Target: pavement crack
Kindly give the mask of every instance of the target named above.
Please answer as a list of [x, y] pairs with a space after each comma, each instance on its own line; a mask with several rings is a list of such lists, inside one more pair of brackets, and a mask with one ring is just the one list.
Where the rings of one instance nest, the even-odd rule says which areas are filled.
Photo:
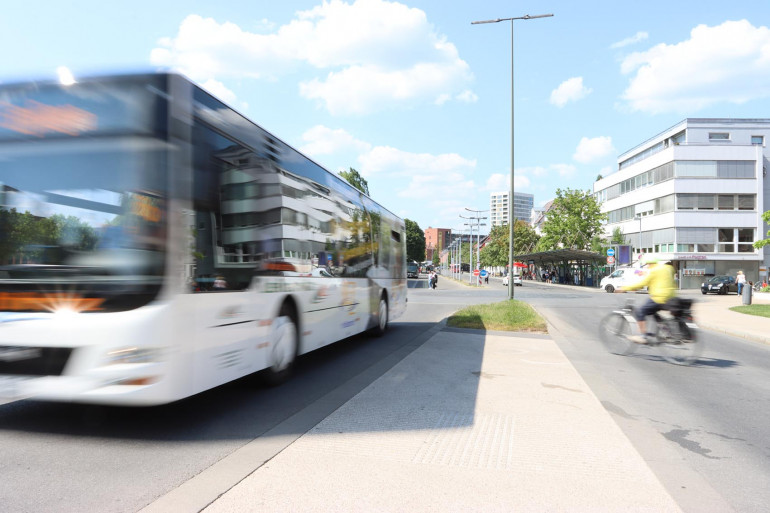
[[572, 392], [583, 393], [583, 391], [578, 389], [574, 389], [566, 387], [559, 385], [552, 384], [541, 382], [541, 385], [546, 388], [550, 388], [559, 389], [570, 391]]
[[496, 377], [503, 377], [506, 375], [498, 374], [494, 374], [481, 371], [474, 371], [476, 372], [472, 372], [472, 374], [478, 377], [490, 379], [492, 379]]
[[719, 457], [708, 455], [712, 452], [711, 450], [701, 446], [698, 442], [692, 440], [688, 440], [687, 437], [690, 434], [691, 430], [675, 429], [666, 433], [662, 433], [665, 438], [678, 444], [685, 449], [709, 459], [724, 459]]

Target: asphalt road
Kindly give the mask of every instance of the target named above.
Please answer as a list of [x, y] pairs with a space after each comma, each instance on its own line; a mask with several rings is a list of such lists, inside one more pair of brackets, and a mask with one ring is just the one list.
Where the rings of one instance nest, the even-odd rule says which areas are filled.
[[[170, 494], [192, 478], [201, 479], [212, 466], [226, 462], [241, 448], [254, 441], [264, 440], [267, 450], [274, 450], [270, 438], [277, 431], [298, 437], [375, 380], [426, 340], [438, 321], [470, 302], [496, 301], [501, 299], [499, 291], [464, 288], [451, 292], [442, 288], [441, 278], [438, 291], [427, 289], [424, 280], [410, 280], [409, 305], [405, 315], [391, 324], [389, 332], [381, 338], [357, 336], [301, 357], [294, 379], [279, 387], [267, 388], [252, 379], [244, 379], [170, 405], [150, 408], [118, 408], [26, 401], [0, 405], [0, 511], [5, 512], [136, 512]], [[252, 471], [253, 467], [231, 464], [225, 477], [219, 476], [202, 484], [213, 500]]]
[[[438, 291], [425, 288], [425, 280], [410, 280], [408, 311], [382, 339], [356, 336], [301, 358], [295, 378], [279, 388], [265, 388], [248, 378], [167, 406], [151, 408], [112, 408], [23, 401], [0, 406], [0, 509], [4, 512], [74, 511], [135, 512], [171, 497], [185, 483], [203, 481], [201, 489], [211, 494], [223, 493], [254, 468], [230, 466], [227, 474], [205, 482], [207, 473], [230, 460], [245, 446], [263, 441], [268, 452], [277, 430], [290, 439], [301, 435], [427, 340], [440, 320], [468, 303], [497, 302], [506, 298], [506, 289], [493, 279], [485, 288], [450, 286], [440, 277]], [[530, 303], [551, 321], [554, 339], [685, 511], [766, 511], [770, 500], [770, 347], [708, 332], [701, 333], [707, 345], [703, 359], [694, 367], [671, 366], [653, 352], [643, 350], [631, 358], [609, 354], [599, 342], [596, 329], [600, 317], [627, 297], [526, 282], [515, 290], [516, 298]]]
[[[666, 363], [652, 348], [642, 348], [633, 356], [625, 357], [609, 354], [598, 339], [597, 322], [614, 307], [620, 306], [630, 295], [614, 295], [556, 287], [551, 287], [525, 282], [524, 287], [517, 289], [517, 299], [530, 303], [552, 323], [552, 336], [629, 438], [634, 444], [684, 511], [696, 512], [719, 511], [766, 512], [770, 503], [770, 346], [703, 330], [699, 333], [706, 346], [703, 356], [694, 367], [682, 367]], [[639, 295], [636, 301], [641, 301], [647, 296]]]

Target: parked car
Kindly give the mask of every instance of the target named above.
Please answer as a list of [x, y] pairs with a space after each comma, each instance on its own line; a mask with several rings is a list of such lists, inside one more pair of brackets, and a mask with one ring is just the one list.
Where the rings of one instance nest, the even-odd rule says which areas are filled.
[[[513, 285], [516, 286], [522, 286], [522, 279], [521, 274], [515, 273], [513, 275]], [[507, 275], [506, 274], [503, 278], [502, 282], [503, 286], [508, 286], [509, 282], [509, 276]]]
[[600, 282], [600, 287], [609, 293], [613, 293], [618, 288], [635, 283], [643, 278], [646, 271], [644, 268], [636, 267], [621, 267], [608, 276], [604, 277]]
[[701, 288], [702, 294], [715, 293], [724, 295], [733, 292], [737, 293], [738, 287], [735, 277], [723, 275], [717, 275], [702, 283]]

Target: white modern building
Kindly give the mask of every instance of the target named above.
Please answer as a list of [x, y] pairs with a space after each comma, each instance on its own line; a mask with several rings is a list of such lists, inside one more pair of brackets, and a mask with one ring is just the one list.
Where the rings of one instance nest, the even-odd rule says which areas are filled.
[[[507, 225], [509, 217], [509, 191], [491, 193], [490, 198], [490, 219], [492, 227], [496, 226]], [[531, 218], [531, 213], [534, 203], [534, 195], [526, 193], [522, 193], [514, 191], [513, 213], [515, 219], [523, 220], [529, 223]]]
[[594, 183], [594, 194], [609, 217], [605, 230], [607, 238], [619, 227], [638, 259], [640, 253], [654, 253], [674, 264], [681, 288], [698, 288], [705, 277], [716, 275], [734, 275], [742, 269], [750, 282], [766, 278], [770, 252], [752, 247], [755, 241], [765, 238], [768, 228], [762, 219], [762, 213], [770, 208], [770, 181], [766, 180], [768, 161], [767, 141], [770, 137], [770, 119], [716, 119], [688, 118], [621, 155], [618, 159], [618, 170]]

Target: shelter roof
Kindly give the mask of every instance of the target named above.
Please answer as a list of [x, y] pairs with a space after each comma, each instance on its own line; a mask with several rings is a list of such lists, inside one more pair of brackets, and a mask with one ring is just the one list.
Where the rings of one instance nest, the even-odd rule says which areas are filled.
[[514, 255], [514, 260], [523, 261], [533, 261], [537, 264], [549, 263], [550, 264], [566, 262], [579, 263], [587, 263], [602, 264], [606, 263], [606, 256], [600, 253], [582, 250], [560, 249], [533, 253]]

